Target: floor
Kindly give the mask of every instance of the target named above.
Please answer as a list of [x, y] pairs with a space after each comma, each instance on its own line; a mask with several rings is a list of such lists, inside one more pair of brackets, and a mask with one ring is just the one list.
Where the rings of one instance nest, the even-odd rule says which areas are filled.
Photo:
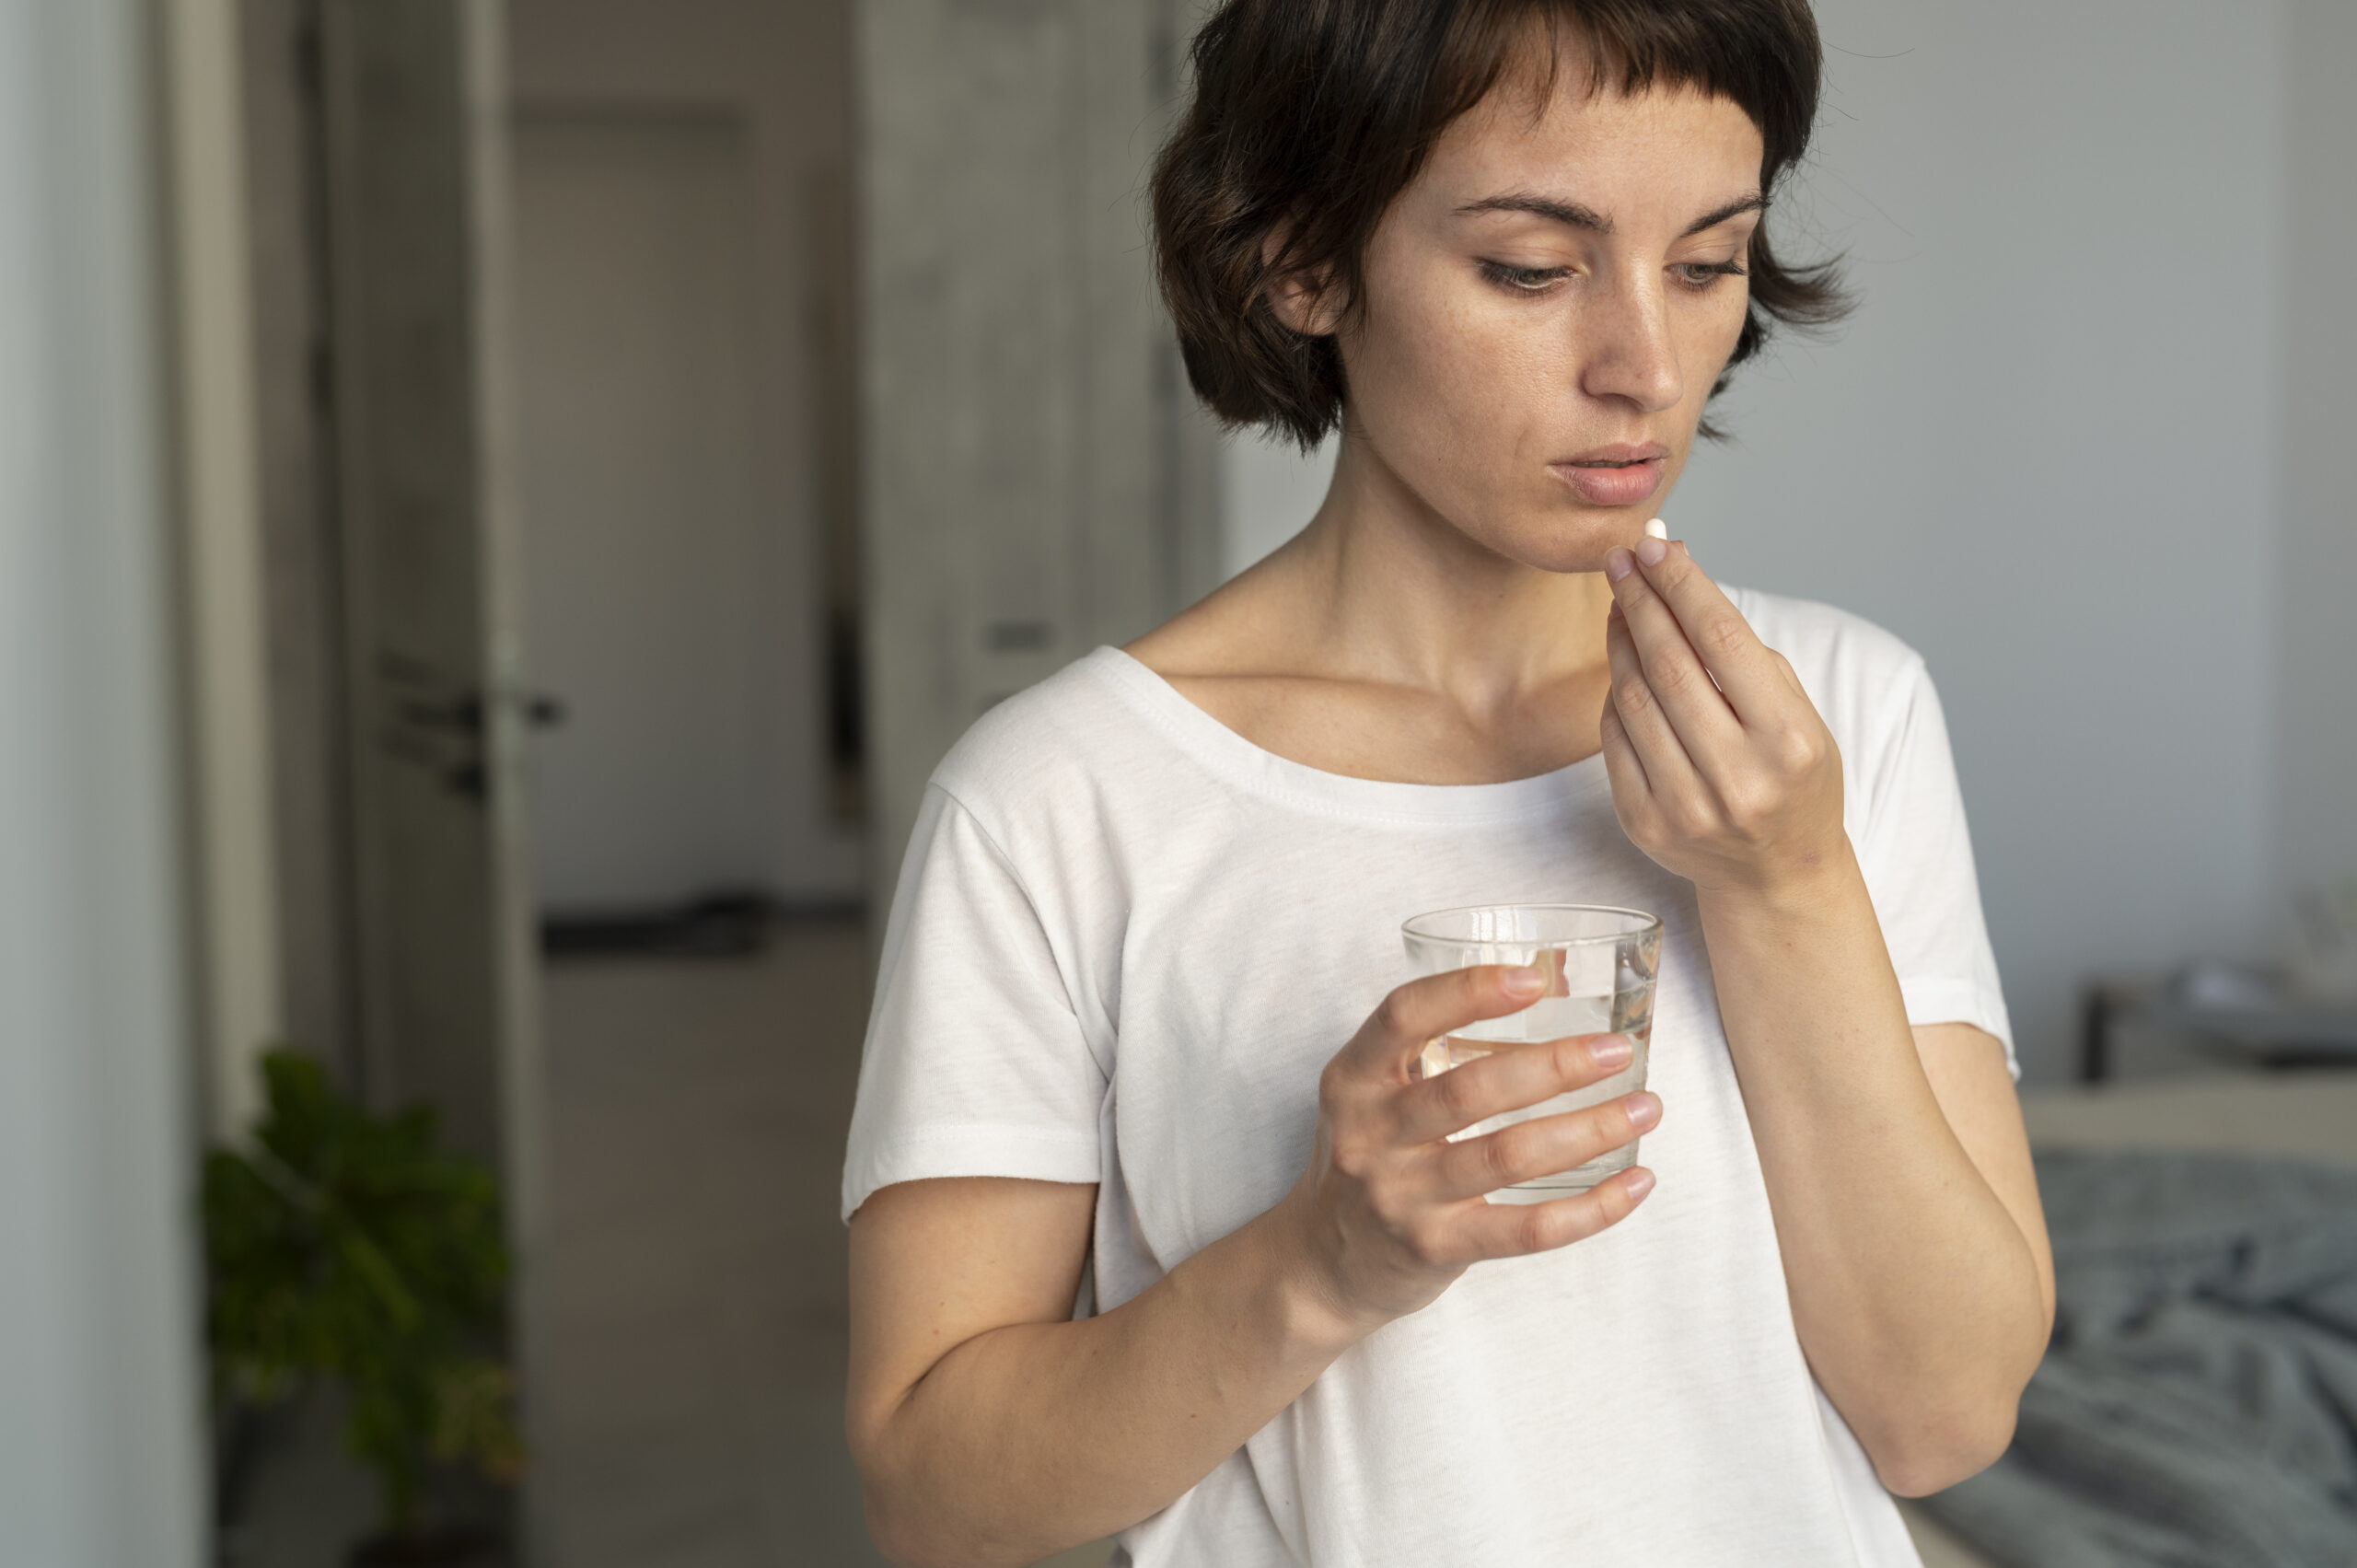
[[329, 1398], [315, 1395], [269, 1416], [247, 1481], [235, 1509], [236, 1520], [224, 1526], [216, 1541], [217, 1568], [324, 1568], [342, 1562], [347, 1546], [369, 1533], [377, 1523], [378, 1497], [373, 1481], [342, 1449], [340, 1411]]
[[545, 980], [549, 1234], [540, 1266], [534, 1516], [551, 1568], [743, 1568], [758, 1564], [882, 1564], [867, 1541], [840, 1422], [846, 1338], [845, 1234], [834, 1213], [843, 1133], [855, 1077], [865, 992], [864, 939], [855, 922], [796, 926], [756, 959], [616, 958], [551, 966]]

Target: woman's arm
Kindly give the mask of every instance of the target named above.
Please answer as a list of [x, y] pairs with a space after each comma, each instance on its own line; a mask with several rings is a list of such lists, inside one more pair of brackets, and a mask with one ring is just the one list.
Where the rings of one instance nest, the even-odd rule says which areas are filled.
[[1489, 1056], [1427, 1081], [1409, 1078], [1408, 1063], [1434, 1035], [1525, 1007], [1543, 984], [1539, 971], [1485, 966], [1415, 981], [1396, 990], [1321, 1074], [1316, 1147], [1301, 1179], [1277, 1206], [1184, 1260], [1142, 1295], [1098, 1317], [1067, 1321], [1090, 1238], [1094, 1187], [1007, 1179], [925, 1180], [884, 1188], [852, 1221], [852, 1364], [846, 1423], [875, 1537], [888, 1556], [910, 1568], [1019, 1565], [1127, 1527], [1167, 1506], [1299, 1395], [1338, 1354], [1378, 1326], [1429, 1303], [1473, 1261], [1558, 1248], [1597, 1232], [1632, 1212], [1652, 1179], [1635, 1167], [1577, 1196], [1530, 1206], [1488, 1205], [1480, 1195], [1504, 1185], [1573, 1167], [1627, 1143], [1658, 1119], [1659, 1101], [1644, 1092], [1450, 1144], [1446, 1133], [1609, 1076], [1629, 1060], [1620, 1036], [1583, 1037]]
[[861, 1209], [852, 1227], [853, 1358], [849, 1431], [866, 1493], [870, 1531], [888, 1557], [904, 1565], [1026, 1563], [1126, 1527], [1167, 1504], [1300, 1393], [1353, 1338], [1306, 1294], [1263, 1216], [1189, 1259], [1137, 1299], [1105, 1316], [1069, 1320], [1092, 1226], [1096, 1187], [1002, 1179], [912, 1181], [882, 1190]]
[[1917, 1496], [1955, 1483], [1992, 1463], [2010, 1441], [2019, 1393], [2043, 1354], [2052, 1317], [2051, 1269], [2026, 1136], [2001, 1045], [1969, 1025], [1910, 1030], [1864, 881], [1851, 862], [1819, 889], [1771, 897], [1704, 896], [1701, 913], [1727, 1032], [1771, 1198], [1797, 1332], [1815, 1373], [1894, 1493]]
[[1917, 1495], [1952, 1483], [1992, 1462], [2010, 1438], [2020, 1391], [2043, 1353], [2051, 1318], [2051, 1268], [2018, 1109], [1997, 1043], [1965, 1025], [1912, 1031], [1877, 919], [1842, 825], [1839, 751], [1787, 663], [1766, 647], [1682, 549], [1652, 543], [1608, 558], [1617, 600], [1607, 641], [1615, 673], [1601, 727], [1618, 813], [1632, 839], [1660, 864], [1694, 882], [1723, 1017], [1768, 1187], [1799, 1339], [1818, 1379], [1894, 1492]]

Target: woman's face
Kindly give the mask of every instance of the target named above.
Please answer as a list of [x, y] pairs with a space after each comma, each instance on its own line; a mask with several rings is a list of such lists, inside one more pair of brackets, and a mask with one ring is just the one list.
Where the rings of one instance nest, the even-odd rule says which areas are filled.
[[1347, 379], [1349, 436], [1375, 476], [1477, 542], [1510, 559], [1556, 572], [1599, 570], [1607, 549], [1636, 539], [1683, 469], [1710, 389], [1730, 356], [1746, 317], [1747, 242], [1759, 219], [1762, 137], [1740, 107], [1690, 89], [1586, 95], [1584, 63], [1567, 58], [1558, 89], [1534, 122], [1529, 90], [1502, 90], [1454, 123], [1378, 225], [1364, 262], [1364, 311], [1343, 320], [1337, 334]]

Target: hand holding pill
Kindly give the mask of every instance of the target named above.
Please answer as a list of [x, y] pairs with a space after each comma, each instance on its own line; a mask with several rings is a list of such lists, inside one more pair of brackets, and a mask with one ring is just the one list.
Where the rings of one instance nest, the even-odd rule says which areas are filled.
[[1600, 720], [1602, 746], [1619, 819], [1631, 840], [1658, 864], [1705, 889], [1771, 890], [1839, 869], [1846, 861], [1840, 755], [1833, 738], [1786, 659], [1764, 645], [1736, 607], [1655, 517], [1634, 550], [1613, 548], [1604, 561], [1615, 600], [1608, 618], [1607, 646], [1612, 675]]

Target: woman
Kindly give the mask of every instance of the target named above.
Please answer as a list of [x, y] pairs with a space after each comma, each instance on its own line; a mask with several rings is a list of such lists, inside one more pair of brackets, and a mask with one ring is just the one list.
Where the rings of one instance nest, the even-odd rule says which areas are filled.
[[[905, 1564], [1018, 1564], [1115, 1531], [1135, 1564], [1890, 1565], [1917, 1562], [1889, 1497], [1950, 1485], [2000, 1453], [2051, 1321], [2050, 1270], [1944, 721], [1921, 660], [1889, 634], [1825, 606], [1718, 588], [1681, 546], [1645, 540], [1730, 366], [1755, 353], [1771, 321], [1829, 319], [1830, 277], [1779, 265], [1760, 224], [1815, 112], [1819, 45], [1804, 0], [1229, 0], [1198, 36], [1194, 99], [1155, 178], [1161, 274], [1197, 390], [1227, 420], [1342, 439], [1330, 494], [1303, 535], [1127, 650], [1100, 649], [981, 722], [935, 773], [894, 901], [845, 1177], [854, 1290], [849, 1427], [878, 1542]], [[1609, 1036], [1494, 1055], [1431, 1080], [1410, 1073], [1422, 1041], [1528, 1002], [1536, 977], [1494, 967], [1400, 984], [1399, 921], [1428, 909], [1510, 901], [1588, 901], [1649, 909], [1666, 923], [1647, 1092], [1454, 1143], [1446, 1133], [1608, 1075], [1629, 1047]], [[1580, 1195], [1527, 1207], [1487, 1203], [1486, 1191], [1586, 1161], [1643, 1133], [1645, 1162]]]

